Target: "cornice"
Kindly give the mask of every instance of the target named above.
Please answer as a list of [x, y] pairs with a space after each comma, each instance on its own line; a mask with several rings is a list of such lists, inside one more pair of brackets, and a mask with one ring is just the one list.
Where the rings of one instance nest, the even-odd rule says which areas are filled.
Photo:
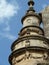
[[38, 30], [42, 32], [42, 35], [44, 35], [44, 31], [41, 27], [32, 25], [30, 25], [25, 27], [24, 27], [21, 29], [19, 34], [21, 34], [24, 29], [32, 27], [32, 29], [37, 28], [35, 29], [40, 29]]
[[13, 50], [15, 46], [16, 45], [20, 42], [24, 41], [25, 40], [32, 39], [39, 40], [47, 42], [45, 43], [49, 45], [49, 39], [48, 39], [43, 36], [42, 36], [30, 35], [31, 36], [27, 36], [20, 38], [19, 38], [15, 41], [13, 43], [11, 47], [11, 50]]

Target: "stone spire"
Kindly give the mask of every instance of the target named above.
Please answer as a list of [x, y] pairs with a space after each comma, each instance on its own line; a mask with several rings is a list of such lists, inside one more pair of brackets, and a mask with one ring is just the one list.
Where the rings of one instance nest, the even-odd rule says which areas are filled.
[[35, 10], [33, 8], [34, 2], [31, 0], [28, 2], [29, 8], [30, 9], [28, 9], [26, 14], [25, 14], [23, 18], [22, 16], [22, 21], [21, 19], [23, 27], [20, 31], [18, 39], [14, 41], [12, 45], [11, 46], [11, 50], [12, 52], [9, 57], [9, 61], [11, 65], [47, 65], [48, 62], [49, 64], [49, 40], [48, 39], [44, 37], [44, 32], [42, 28], [40, 26], [41, 18], [39, 14], [35, 12]]

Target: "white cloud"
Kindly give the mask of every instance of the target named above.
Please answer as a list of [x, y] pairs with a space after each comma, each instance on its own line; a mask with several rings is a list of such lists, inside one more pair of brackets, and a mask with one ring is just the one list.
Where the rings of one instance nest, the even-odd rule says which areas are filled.
[[16, 38], [16, 36], [14, 36], [8, 33], [4, 33], [0, 32], [0, 36], [3, 36], [1, 37], [6, 38], [11, 40], [15, 40]]
[[15, 13], [16, 15], [19, 8], [19, 7], [16, 2], [16, 6], [13, 4], [9, 3], [5, 0], [0, 0], [0, 18], [10, 18], [10, 17], [15, 15]]
[[[15, 0], [12, 2], [7, 2], [7, 0], [0, 0], [0, 25], [3, 25], [1, 26], [5, 25], [5, 27], [0, 30], [0, 36], [3, 36], [1, 37], [6, 38], [12, 40], [16, 39], [16, 37], [11, 34], [10, 31], [11, 29], [10, 28], [9, 19], [16, 14], [17, 14], [17, 13], [19, 9], [19, 7], [16, 1], [17, 0]], [[2, 32], [2, 30], [3, 30], [3, 31]]]

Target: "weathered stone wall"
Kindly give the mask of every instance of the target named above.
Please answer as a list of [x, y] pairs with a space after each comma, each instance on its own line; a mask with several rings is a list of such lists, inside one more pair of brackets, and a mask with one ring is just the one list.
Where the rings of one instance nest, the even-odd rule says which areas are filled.
[[45, 37], [47, 37], [49, 40], [49, 6], [47, 6], [42, 12], [42, 18], [44, 27]]

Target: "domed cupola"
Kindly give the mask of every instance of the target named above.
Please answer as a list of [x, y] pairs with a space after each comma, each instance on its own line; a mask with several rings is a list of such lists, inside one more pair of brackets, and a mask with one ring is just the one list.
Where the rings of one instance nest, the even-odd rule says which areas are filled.
[[39, 26], [41, 22], [41, 16], [35, 12], [34, 7], [33, 9], [34, 2], [31, 0], [28, 2], [29, 8], [29, 10], [28, 8], [26, 15], [22, 18], [21, 22], [22, 20], [23, 27], [32, 25], [33, 26]]
[[22, 30], [20, 32], [20, 36], [24, 36], [23, 35], [27, 34], [28, 29], [30, 29], [30, 33], [32, 30], [33, 35], [34, 34], [44, 35], [44, 31], [43, 30], [40, 26], [40, 24], [42, 21], [42, 16], [41, 18], [40, 14], [37, 14], [34, 9], [33, 7], [34, 3], [33, 0], [29, 0], [28, 4], [29, 8], [27, 11], [27, 13], [22, 17], [21, 21], [23, 25], [23, 26]]

